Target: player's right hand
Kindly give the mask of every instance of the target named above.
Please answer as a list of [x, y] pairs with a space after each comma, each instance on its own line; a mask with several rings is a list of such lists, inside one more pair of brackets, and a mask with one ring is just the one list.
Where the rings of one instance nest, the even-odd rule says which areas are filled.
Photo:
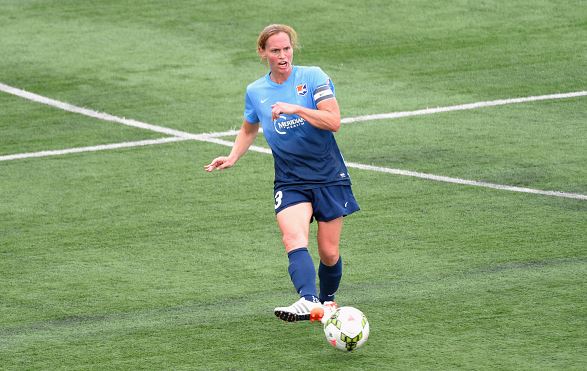
[[210, 172], [214, 170], [220, 170], [234, 166], [234, 162], [230, 160], [230, 158], [226, 156], [216, 157], [210, 164], [204, 166], [204, 170], [208, 172]]

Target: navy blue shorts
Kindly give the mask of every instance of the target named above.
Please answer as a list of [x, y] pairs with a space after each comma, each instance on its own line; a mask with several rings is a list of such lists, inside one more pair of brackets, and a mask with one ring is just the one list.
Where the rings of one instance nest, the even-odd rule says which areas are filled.
[[342, 216], [347, 216], [360, 209], [358, 204], [352, 192], [350, 185], [333, 185], [310, 189], [297, 189], [277, 190], [274, 195], [275, 199], [275, 210], [276, 214], [288, 207], [301, 203], [308, 202], [312, 204], [313, 212], [312, 218], [322, 222], [330, 221]]

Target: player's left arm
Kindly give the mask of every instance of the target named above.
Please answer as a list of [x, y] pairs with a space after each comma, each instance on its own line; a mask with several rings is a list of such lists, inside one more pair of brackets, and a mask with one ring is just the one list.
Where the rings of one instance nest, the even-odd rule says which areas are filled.
[[336, 98], [333, 95], [331, 98], [320, 101], [317, 105], [317, 109], [308, 108], [297, 105], [282, 102], [278, 102], [272, 106], [272, 114], [274, 120], [282, 113], [289, 114], [295, 114], [301, 117], [307, 121], [312, 125], [321, 129], [336, 132], [340, 129], [341, 122], [340, 111]]

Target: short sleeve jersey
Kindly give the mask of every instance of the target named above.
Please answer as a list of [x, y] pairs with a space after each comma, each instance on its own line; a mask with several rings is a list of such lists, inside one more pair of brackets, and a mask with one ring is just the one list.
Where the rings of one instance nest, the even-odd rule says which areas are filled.
[[314, 110], [320, 102], [334, 97], [334, 85], [326, 74], [318, 67], [294, 66], [291, 75], [282, 85], [271, 81], [269, 74], [248, 85], [246, 92], [244, 118], [250, 124], [261, 123], [266, 140], [273, 153], [275, 173], [275, 189], [301, 188], [306, 189], [338, 184], [351, 184], [348, 171], [332, 132], [315, 127], [298, 115], [281, 114], [277, 120], [272, 120], [270, 107], [277, 102], [283, 102], [300, 105]]

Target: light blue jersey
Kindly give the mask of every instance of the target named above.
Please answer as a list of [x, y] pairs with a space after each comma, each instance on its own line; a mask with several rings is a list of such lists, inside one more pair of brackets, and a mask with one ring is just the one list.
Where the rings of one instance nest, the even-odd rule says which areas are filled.
[[273, 83], [268, 74], [249, 85], [246, 91], [244, 118], [250, 124], [261, 123], [264, 135], [273, 153], [275, 172], [275, 189], [283, 189], [294, 188], [309, 189], [328, 185], [343, 184], [351, 184], [349, 174], [332, 132], [314, 127], [300, 116], [283, 114], [273, 122], [271, 115], [271, 106], [277, 102], [284, 102], [298, 105], [317, 110], [317, 103], [334, 97], [334, 86], [327, 75], [318, 67], [293, 66], [293, 70], [287, 81], [282, 84]]

